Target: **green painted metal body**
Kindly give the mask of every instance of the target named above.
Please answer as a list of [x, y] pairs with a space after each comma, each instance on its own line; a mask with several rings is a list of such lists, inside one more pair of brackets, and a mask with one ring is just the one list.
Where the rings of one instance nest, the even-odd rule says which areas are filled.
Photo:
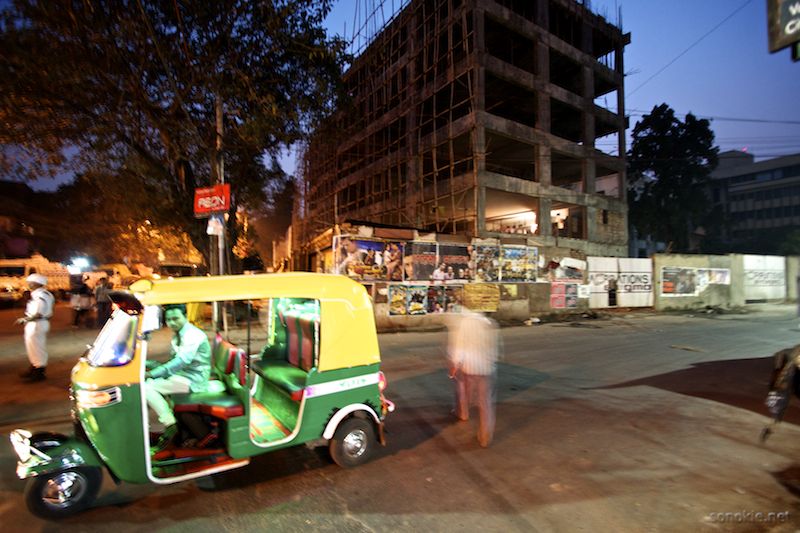
[[[258, 445], [251, 441], [249, 433], [249, 411], [243, 416], [228, 421], [228, 454], [235, 458], [244, 458], [321, 439], [328, 423], [337, 411], [353, 404], [364, 404], [370, 406], [380, 418], [381, 408], [380, 392], [377, 384], [342, 391], [305, 399], [303, 407], [302, 417], [298, 419], [299, 430], [293, 438], [283, 443], [270, 445]], [[339, 380], [372, 374], [379, 371], [381, 365], [375, 364], [358, 367], [334, 370], [320, 373], [313, 369], [308, 375], [307, 386], [311, 386]]]
[[[113, 474], [121, 480], [132, 483], [145, 483], [149, 481], [146, 472], [144, 434], [142, 419], [141, 387], [138, 383], [128, 385], [119, 385], [121, 402], [101, 407], [85, 408], [76, 407], [76, 415], [87, 436], [98, 452], [102, 460]], [[75, 391], [80, 390], [80, 385], [72, 384]]]

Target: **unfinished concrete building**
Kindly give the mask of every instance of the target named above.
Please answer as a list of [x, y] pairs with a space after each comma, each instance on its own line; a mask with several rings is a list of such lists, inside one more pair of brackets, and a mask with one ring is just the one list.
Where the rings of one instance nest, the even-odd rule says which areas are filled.
[[619, 28], [574, 0], [411, 0], [374, 38], [344, 74], [349, 100], [329, 123], [320, 126], [304, 154], [302, 194], [295, 211], [296, 249], [307, 248], [323, 230], [350, 220], [470, 237], [523, 238], [538, 246], [572, 250], [581, 255], [627, 255], [627, 229], [623, 51], [630, 38]]

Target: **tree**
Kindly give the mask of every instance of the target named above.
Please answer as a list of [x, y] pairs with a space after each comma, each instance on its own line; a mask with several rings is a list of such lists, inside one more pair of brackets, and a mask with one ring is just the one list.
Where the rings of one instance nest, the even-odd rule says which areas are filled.
[[204, 224], [192, 217], [193, 188], [217, 182], [220, 157], [224, 157], [224, 174], [232, 189], [231, 229], [235, 229], [235, 213], [239, 205], [257, 211], [264, 209], [267, 184], [287, 180], [276, 159], [282, 148], [305, 138], [312, 125], [333, 110], [339, 93], [340, 74], [347, 58], [343, 41], [328, 37], [322, 25], [332, 1], [292, 0], [217, 0], [208, 3], [185, 0], [135, 0], [53, 1], [18, 0], [0, 9], [0, 120], [0, 173], [38, 177], [67, 167], [87, 175], [103, 175], [109, 180], [94, 180], [98, 202], [120, 208], [107, 210], [110, 215], [137, 219], [117, 222], [135, 222], [147, 219], [159, 226], [175, 226], [185, 231], [199, 250], [208, 251]]
[[710, 222], [709, 215], [713, 212], [708, 192], [709, 176], [717, 164], [718, 149], [714, 144], [714, 136], [708, 120], [698, 118], [688, 113], [684, 122], [680, 121], [669, 106], [662, 104], [655, 107], [636, 124], [633, 131], [631, 148], [628, 153], [629, 205], [629, 215], [632, 224], [641, 235], [649, 235], [659, 241], [670, 243], [672, 252], [690, 251], [692, 233], [701, 226]]

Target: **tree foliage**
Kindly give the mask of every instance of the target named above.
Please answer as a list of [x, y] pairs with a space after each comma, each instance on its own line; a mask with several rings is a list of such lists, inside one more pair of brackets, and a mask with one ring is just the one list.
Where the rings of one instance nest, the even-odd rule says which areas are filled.
[[714, 144], [714, 136], [708, 120], [698, 118], [688, 113], [684, 121], [679, 120], [672, 109], [664, 103], [655, 107], [636, 124], [633, 131], [631, 148], [628, 154], [628, 168], [630, 221], [641, 235], [649, 235], [659, 241], [670, 243], [672, 251], [679, 252], [689, 251], [692, 232], [710, 222], [711, 204], [707, 189], [711, 173], [717, 164], [718, 149]]
[[[282, 148], [304, 138], [312, 125], [331, 111], [338, 95], [340, 75], [346, 58], [342, 40], [329, 37], [321, 26], [332, 0], [216, 0], [208, 3], [185, 0], [17, 0], [0, 10], [0, 119], [0, 172], [16, 176], [39, 177], [69, 167], [93, 178], [97, 205], [83, 206], [87, 209], [103, 209], [119, 223], [140, 223], [146, 219], [157, 225], [176, 226], [188, 232], [198, 250], [207, 248], [204, 225], [192, 217], [193, 188], [217, 182], [218, 157], [224, 157], [224, 174], [232, 189], [232, 212], [239, 206], [257, 210], [265, 208], [267, 184], [287, 179], [276, 161]], [[216, 136], [216, 104], [220, 103], [224, 125], [223, 137]]]

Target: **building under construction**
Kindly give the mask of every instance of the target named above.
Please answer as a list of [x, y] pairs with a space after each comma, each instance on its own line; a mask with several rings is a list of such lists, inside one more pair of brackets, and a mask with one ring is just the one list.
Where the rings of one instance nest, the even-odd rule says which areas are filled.
[[[623, 49], [631, 38], [584, 3], [571, 0], [411, 0], [373, 37], [343, 76], [349, 97], [329, 123], [320, 126], [303, 157], [301, 194], [295, 206], [293, 248], [306, 258], [320, 248], [319, 236], [332, 227], [351, 221], [474, 238], [524, 239], [543, 249], [569, 250], [572, 255], [627, 255], [627, 226]], [[296, 263], [299, 268], [314, 268], [307, 258]]]

